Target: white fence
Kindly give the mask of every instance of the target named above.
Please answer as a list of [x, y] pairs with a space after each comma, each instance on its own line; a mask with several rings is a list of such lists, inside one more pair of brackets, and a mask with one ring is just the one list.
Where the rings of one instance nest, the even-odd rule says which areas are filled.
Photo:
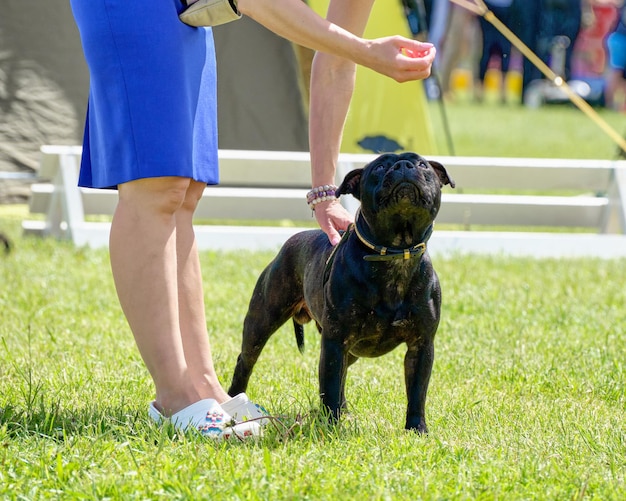
[[[455, 190], [445, 187], [437, 223], [458, 225], [466, 231], [446, 231], [436, 228], [430, 243], [431, 253], [448, 252], [498, 253], [514, 255], [626, 257], [626, 161], [467, 157], [431, 157], [445, 165], [457, 186]], [[297, 221], [311, 220], [311, 213], [305, 202], [305, 195], [310, 186], [310, 160], [308, 152], [285, 152], [220, 150], [221, 185], [207, 187], [195, 215], [200, 220]], [[77, 181], [81, 150], [79, 146], [43, 146], [39, 178], [43, 181], [32, 185], [30, 213], [44, 215], [45, 219], [23, 221], [24, 233], [72, 240], [78, 245], [107, 246], [110, 223], [89, 221], [89, 216], [112, 215], [117, 201], [117, 191], [77, 188]], [[197, 224], [196, 233], [200, 249], [275, 249], [300, 228], [291, 226], [254, 226]], [[349, 170], [361, 167], [377, 156], [373, 154], [341, 154], [337, 176], [337, 184]], [[558, 227], [560, 231], [467, 231], [483, 225], [493, 226], [545, 228]], [[359, 203], [349, 196], [341, 200], [353, 212]]]

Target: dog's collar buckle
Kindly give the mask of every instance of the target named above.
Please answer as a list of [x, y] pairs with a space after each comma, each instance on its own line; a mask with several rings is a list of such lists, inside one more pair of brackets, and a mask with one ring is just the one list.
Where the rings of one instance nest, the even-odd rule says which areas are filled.
[[398, 259], [408, 260], [414, 258], [421, 258], [424, 254], [426, 250], [426, 243], [431, 235], [433, 229], [432, 224], [428, 229], [423, 239], [423, 241], [416, 245], [405, 249], [391, 249], [387, 247], [375, 245], [367, 240], [359, 229], [358, 226], [358, 219], [351, 227], [363, 245], [376, 252], [376, 254], [369, 254], [364, 256], [364, 260], [369, 261], [384, 261]]
[[[363, 260], [370, 261], [383, 261], [397, 259], [408, 260], [414, 258], [421, 258], [426, 250], [426, 244], [423, 242], [410, 248], [397, 250], [390, 249], [383, 247], [375, 249], [379, 254], [371, 254], [364, 256]], [[366, 246], [371, 247], [361, 240]]]

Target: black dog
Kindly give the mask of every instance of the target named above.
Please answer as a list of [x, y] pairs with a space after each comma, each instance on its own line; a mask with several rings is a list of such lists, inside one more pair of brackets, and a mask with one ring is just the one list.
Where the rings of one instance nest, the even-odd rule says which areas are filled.
[[301, 232], [289, 239], [258, 279], [244, 324], [242, 346], [229, 392], [232, 396], [246, 390], [253, 368], [267, 340], [283, 324], [293, 317], [299, 348], [303, 347], [303, 324], [313, 319], [322, 335], [319, 380], [321, 400], [335, 419], [346, 404], [344, 391], [347, 369], [360, 357], [377, 357], [389, 352], [404, 342], [408, 348], [404, 364], [408, 404], [405, 427], [426, 433], [425, 400], [434, 358], [434, 337], [439, 323], [441, 299], [440, 285], [425, 247], [440, 206], [441, 188], [444, 184], [454, 185], [443, 166], [426, 160], [414, 153], [384, 154], [363, 168], [349, 172], [335, 195], [351, 194], [362, 202], [354, 224], [334, 249], [321, 229]]

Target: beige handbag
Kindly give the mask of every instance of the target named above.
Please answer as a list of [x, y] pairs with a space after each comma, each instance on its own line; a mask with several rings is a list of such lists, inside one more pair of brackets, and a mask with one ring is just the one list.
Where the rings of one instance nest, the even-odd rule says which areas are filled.
[[237, 9], [236, 0], [198, 0], [192, 4], [179, 15], [179, 19], [184, 23], [195, 27], [212, 26], [216, 26], [240, 19], [242, 15]]

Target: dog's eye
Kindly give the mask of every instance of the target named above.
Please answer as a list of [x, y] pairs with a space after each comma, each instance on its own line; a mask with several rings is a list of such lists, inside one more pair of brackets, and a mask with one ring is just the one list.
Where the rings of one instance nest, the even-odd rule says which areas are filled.
[[378, 164], [374, 167], [374, 171], [376, 172], [379, 172], [385, 168], [384, 164]]

